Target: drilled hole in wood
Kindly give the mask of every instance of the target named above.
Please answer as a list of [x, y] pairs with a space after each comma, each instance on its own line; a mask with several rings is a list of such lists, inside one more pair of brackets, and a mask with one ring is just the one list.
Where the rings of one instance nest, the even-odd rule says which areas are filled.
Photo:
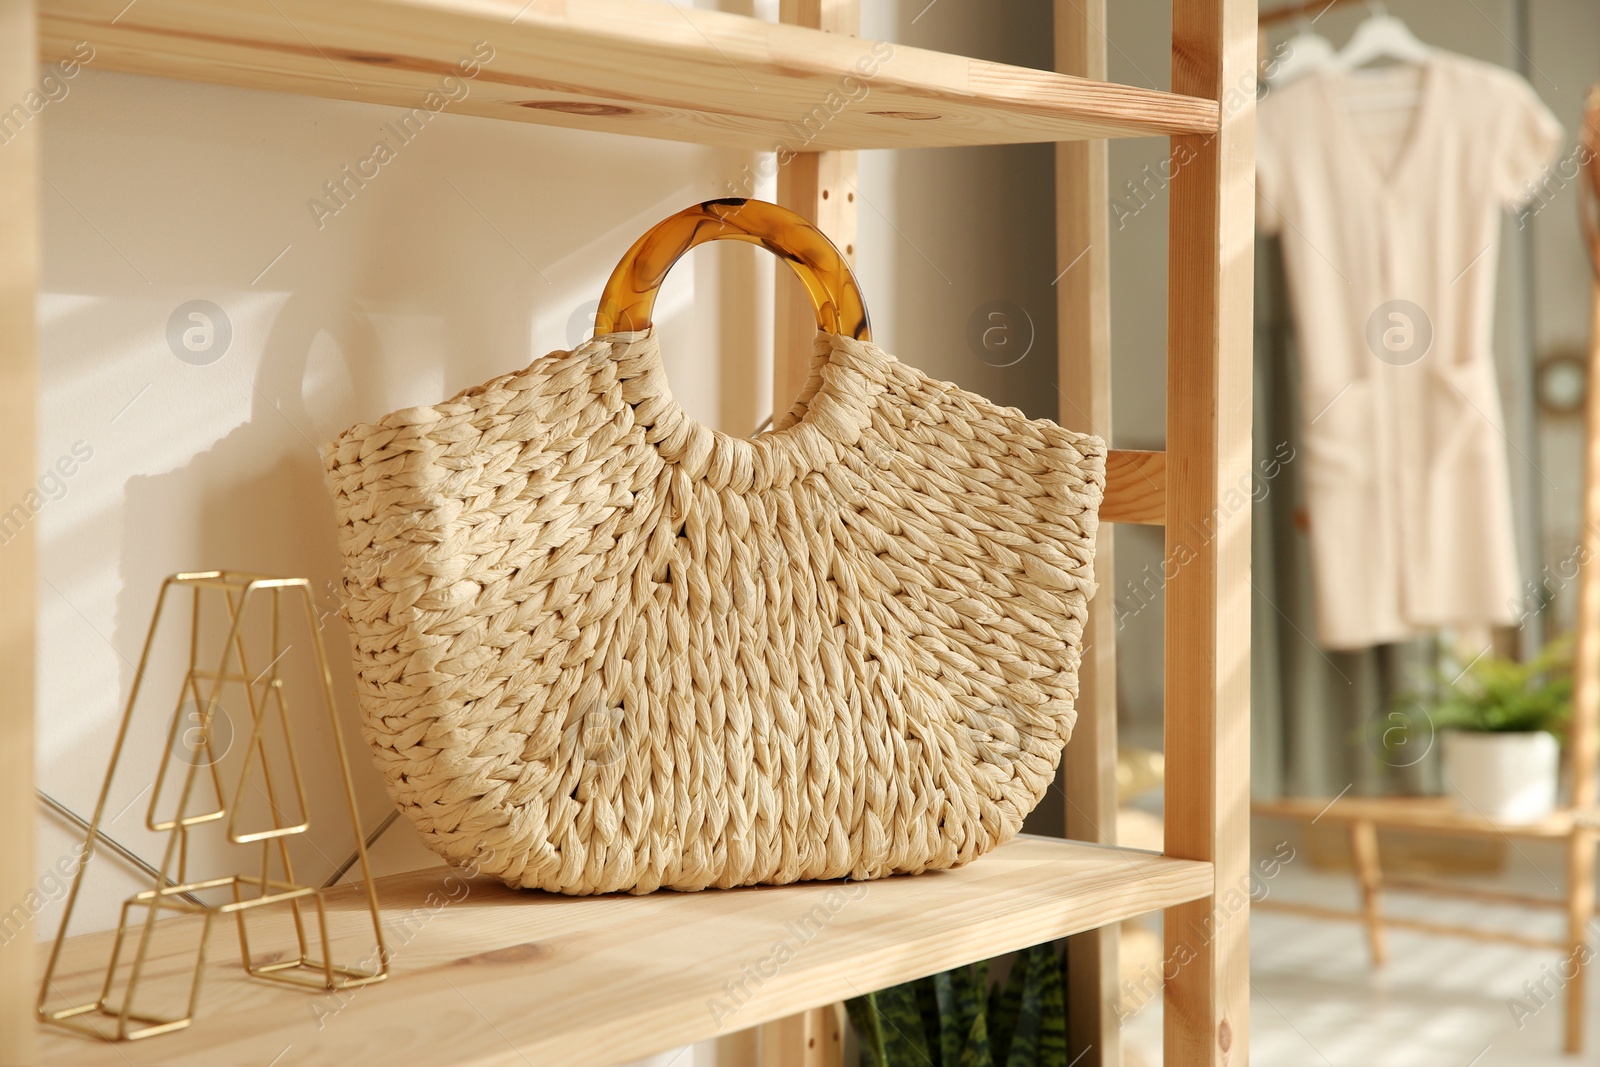
[[825, 189], [821, 191], [821, 197], [825, 200], [829, 198], [830, 195], [829, 190]]
[[815, 1044], [815, 1038], [813, 1037], [808, 1039], [808, 1048], [814, 1048]]
[[846, 249], [847, 254], [853, 254], [853, 244], [847, 244]]
[[847, 193], [847, 202], [853, 202], [855, 198], [854, 194], [854, 192]]

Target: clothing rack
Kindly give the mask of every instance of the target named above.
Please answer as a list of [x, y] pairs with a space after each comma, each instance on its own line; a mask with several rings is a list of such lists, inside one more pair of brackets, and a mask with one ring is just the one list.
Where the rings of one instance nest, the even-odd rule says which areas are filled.
[[[1394, 928], [1561, 951], [1555, 962], [1563, 981], [1565, 1052], [1576, 1054], [1584, 1050], [1586, 1002], [1590, 965], [1590, 925], [1596, 913], [1596, 849], [1600, 839], [1600, 641], [1600, 384], [1600, 272], [1600, 258], [1597, 254], [1594, 331], [1589, 361], [1587, 425], [1572, 717], [1564, 758], [1570, 794], [1568, 803], [1533, 823], [1509, 823], [1461, 810], [1454, 797], [1295, 797], [1255, 802], [1254, 814], [1312, 825], [1320, 821], [1346, 830], [1361, 904], [1355, 910], [1304, 904], [1275, 898], [1257, 903], [1259, 908], [1325, 919], [1358, 921], [1364, 925], [1372, 964], [1382, 966], [1390, 955], [1385, 931]], [[1543, 895], [1508, 894], [1435, 879], [1409, 879], [1384, 874], [1378, 837], [1381, 829], [1491, 841], [1544, 841], [1564, 849], [1567, 880], [1561, 892]], [[1533, 937], [1514, 929], [1496, 929], [1387, 915], [1382, 908], [1385, 890], [1563, 911], [1567, 930], [1559, 937]], [[1600, 147], [1600, 90], [1594, 90], [1583, 131], [1587, 141]], [[1586, 205], [1600, 201], [1600, 172], [1591, 165], [1584, 178], [1593, 192]], [[1600, 231], [1586, 214], [1586, 241], [1600, 254]]]
[[[1076, 735], [1066, 751], [1069, 840], [1021, 837], [963, 869], [865, 884], [863, 895], [835, 909], [839, 885], [809, 884], [711, 893], [570, 899], [522, 894], [475, 880], [469, 905], [439, 908], [396, 957], [390, 979], [352, 999], [324, 1029], [291, 992], [218, 971], [192, 1028], [129, 1046], [34, 1029], [35, 962], [31, 929], [0, 944], [0, 1063], [207, 1066], [223, 1063], [599, 1064], [620, 1062], [763, 1023], [762, 1067], [832, 1067], [840, 1055], [838, 1000], [1069, 935], [1072, 1043], [1079, 1067], [1118, 1063], [1116, 929], [1122, 919], [1162, 912], [1169, 969], [1163, 993], [1166, 1063], [1240, 1065], [1248, 1058], [1249, 510], [1221, 502], [1250, 473], [1253, 105], [1221, 107], [1255, 67], [1255, 0], [1173, 0], [1171, 93], [1110, 83], [1105, 80], [1105, 0], [1055, 0], [1057, 74], [896, 45], [889, 60], [858, 39], [855, 0], [783, 0], [781, 24], [649, 0], [590, 0], [577, 4], [492, 0], [301, 0], [220, 4], [196, 0], [18, 0], [0, 6], [0, 101], [21, 100], [34, 86], [37, 59], [60, 60], [87, 39], [100, 69], [416, 108], [466, 41], [493, 40], [496, 70], [453, 110], [477, 116], [762, 150], [786, 143], [796, 119], [876, 61], [872, 107], [840, 110], [779, 173], [779, 197], [853, 254], [855, 149], [1057, 142], [1061, 419], [1071, 427], [1110, 436], [1106, 138], [1168, 137], [1171, 149], [1166, 451], [1110, 453], [1102, 521], [1163, 525], [1172, 575], [1166, 586], [1166, 853], [1114, 848], [1114, 583], [1108, 530], [1102, 534]], [[0, 151], [0, 499], [20, 500], [35, 480], [39, 139], [32, 131]], [[20, 900], [34, 887], [32, 765], [33, 682], [37, 570], [31, 525], [0, 551], [0, 670], [9, 683], [0, 694], [0, 901]], [[810, 350], [811, 310], [792, 284], [779, 292], [775, 399], [785, 407], [798, 390]], [[771, 951], [775, 931], [822, 906], [833, 916], [779, 969], [743, 986], [735, 1023], [715, 1018], [706, 1006]], [[385, 914], [428, 908], [450, 872], [437, 867], [377, 879]], [[104, 958], [106, 933], [68, 938], [62, 967]], [[213, 945], [212, 960], [237, 963], [235, 947]]]

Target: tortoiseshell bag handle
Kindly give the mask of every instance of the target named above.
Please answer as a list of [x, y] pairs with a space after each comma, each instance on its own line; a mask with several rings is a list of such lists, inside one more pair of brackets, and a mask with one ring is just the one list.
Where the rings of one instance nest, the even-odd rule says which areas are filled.
[[740, 198], [709, 200], [668, 217], [637, 240], [613, 271], [604, 289], [596, 319], [595, 336], [648, 329], [659, 286], [677, 260], [695, 246], [714, 240], [736, 240], [757, 244], [776, 254], [793, 268], [811, 296], [819, 330], [870, 341], [870, 323], [857, 282], [845, 258], [823, 233], [798, 214], [770, 202]]

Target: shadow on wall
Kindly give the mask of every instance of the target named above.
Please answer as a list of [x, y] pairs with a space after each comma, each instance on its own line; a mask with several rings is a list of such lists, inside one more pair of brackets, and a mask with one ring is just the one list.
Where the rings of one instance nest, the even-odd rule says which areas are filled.
[[[339, 595], [342, 566], [333, 507], [324, 482], [320, 449], [349, 426], [406, 405], [441, 401], [461, 388], [523, 366], [545, 353], [540, 340], [573, 346], [583, 338], [581, 300], [548, 297], [543, 285], [507, 286], [518, 298], [509, 308], [461, 282], [456, 291], [384, 302], [362, 296], [382, 286], [361, 277], [346, 286], [318, 285], [316, 276], [291, 275], [278, 299], [249, 313], [266, 334], [254, 340], [240, 303], [235, 317], [209, 301], [189, 301], [174, 311], [165, 339], [184, 376], [193, 375], [192, 396], [246, 388], [221, 370], [231, 348], [255, 350], [256, 363], [248, 388], [248, 417], [208, 447], [171, 469], [127, 478], [119, 511], [123, 529], [135, 535], [120, 538], [114, 643], [121, 650], [141, 647], [160, 577], [180, 569], [226, 569], [310, 579], [333, 678], [337, 708], [367, 831], [392, 810], [358, 726], [356, 687]], [[770, 262], [751, 269], [760, 252], [739, 244], [701, 250], [674, 271], [663, 288], [661, 323], [668, 347], [669, 376], [685, 405], [711, 424], [746, 434], [765, 416], [770, 392]], [[291, 714], [313, 814], [312, 833], [294, 845], [297, 870], [321, 879], [354, 848], [309, 658], [286, 677]], [[563, 290], [599, 292], [593, 264], [626, 247], [641, 229], [672, 209], [657, 203], [544, 268]], [[183, 660], [182, 618], [170, 609], [155, 659], [166, 665]], [[153, 730], [168, 691], [151, 681], [138, 721]], [[235, 738], [248, 736], [249, 710], [224, 704]], [[446, 264], [453, 253], [450, 233], [420, 236]], [[132, 688], [135, 656], [119, 663], [121, 692]], [[703, 192], [695, 187], [670, 195], [669, 206]], [[138, 788], [119, 775], [118, 797]], [[410, 866], [428, 861], [410, 847]], [[561, 278], [567, 267], [579, 272], [577, 280]], [[409, 828], [396, 826], [392, 836], [409, 837]]]
[[[751, 153], [442, 114], [332, 216], [307, 209], [348, 163], [368, 157], [398, 112], [391, 108], [87, 70], [73, 80], [71, 98], [53, 104], [42, 158], [41, 459], [76, 458], [77, 471], [26, 519], [38, 525], [40, 577], [38, 784], [78, 813], [91, 813], [163, 576], [216, 566], [308, 577], [314, 586], [363, 819], [370, 828], [390, 807], [357, 722], [345, 627], [334, 612], [341, 562], [317, 447], [351, 424], [410, 404], [428, 404], [580, 340], [587, 307], [621, 254], [645, 228], [687, 204], [717, 196], [753, 165]], [[770, 300], [773, 259], [743, 245], [700, 250], [670, 275], [660, 305], [669, 378], [677, 398], [695, 417], [729, 432], [749, 433], [770, 409]], [[141, 825], [175, 690], [171, 674], [184, 659], [182, 611], [154, 656], [167, 678], [149, 677], [108, 810], [112, 833], [141, 856], [158, 861], [167, 842]], [[313, 812], [343, 810], [317, 705], [306, 698], [292, 704]], [[75, 917], [75, 932], [114, 924], [118, 901], [149, 883], [111, 862], [95, 866]], [[324, 877], [350, 850], [342, 820], [322, 819], [299, 874]], [[396, 826], [379, 848], [380, 873], [430, 863], [407, 826]], [[79, 834], [42, 816], [38, 851], [43, 862], [69, 853]], [[196, 834], [196, 870], [224, 859]]]
[[[381, 347], [369, 316], [353, 305], [310, 289], [295, 290], [275, 315], [251, 386], [250, 418], [180, 468], [153, 475], [136, 475], [126, 481], [122, 520], [129, 531], [169, 529], [175, 515], [190, 516], [192, 567], [310, 578], [352, 769], [358, 780], [372, 777], [364, 740], [350, 727], [356, 700], [347, 631], [340, 618], [337, 586], [341, 569], [332, 504], [324, 485], [318, 448], [335, 432], [308, 412], [303, 397], [308, 364], [312, 358], [343, 359], [354, 382], [382, 381]], [[338, 773], [309, 659], [301, 659], [287, 672], [286, 685], [299, 756], [312, 798], [312, 829], [306, 844], [297, 847], [297, 866], [321, 880], [354, 848], [342, 801], [334, 787]], [[120, 574], [140, 577], [123, 583], [116, 600], [117, 647], [137, 648], [147, 628], [154, 584], [174, 566], [161, 539], [123, 537]], [[181, 317], [192, 347], [176, 346], [201, 366], [225, 356], [233, 328], [222, 308], [211, 305]], [[185, 655], [178, 642], [183, 621], [180, 603], [170, 604], [160, 649], [173, 661]], [[364, 826], [369, 829], [389, 810], [378, 789], [362, 789]], [[248, 710], [223, 704], [234, 740], [248, 736]], [[132, 687], [133, 667], [124, 660], [122, 692]], [[346, 395], [339, 404], [355, 420], [353, 397]]]
[[[1037, 417], [1058, 418], [1059, 402], [1055, 386], [1057, 353], [1054, 146], [1036, 144], [860, 153], [856, 203], [859, 221], [859, 271], [880, 344], [925, 372]], [[923, 1], [868, 6], [863, 12], [862, 36], [1042, 69], [1053, 67], [1050, 5], [929, 5]]]

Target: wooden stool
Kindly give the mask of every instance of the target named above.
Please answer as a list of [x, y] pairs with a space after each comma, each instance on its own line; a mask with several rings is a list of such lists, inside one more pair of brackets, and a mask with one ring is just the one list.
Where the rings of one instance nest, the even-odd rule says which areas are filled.
[[[1451, 797], [1343, 797], [1332, 800], [1297, 798], [1255, 803], [1251, 809], [1255, 815], [1344, 824], [1349, 831], [1355, 875], [1362, 894], [1360, 911], [1282, 901], [1275, 897], [1253, 904], [1254, 908], [1300, 914], [1318, 918], [1363, 921], [1374, 966], [1381, 966], [1387, 961], [1386, 927], [1564, 951], [1559, 973], [1566, 981], [1565, 1051], [1582, 1052], [1584, 1037], [1584, 997], [1589, 921], [1595, 910], [1595, 846], [1600, 814], [1592, 809], [1562, 809], [1533, 824], [1501, 824], [1477, 815], [1460, 813]], [[1465, 837], [1562, 841], [1566, 847], [1567, 884], [1565, 897], [1529, 895], [1460, 885], [1439, 878], [1384, 877], [1379, 858], [1377, 830], [1381, 827]], [[1380, 901], [1384, 890], [1420, 893], [1526, 907], [1565, 909], [1568, 921], [1567, 937], [1561, 939], [1536, 938], [1520, 933], [1385, 915]]]

